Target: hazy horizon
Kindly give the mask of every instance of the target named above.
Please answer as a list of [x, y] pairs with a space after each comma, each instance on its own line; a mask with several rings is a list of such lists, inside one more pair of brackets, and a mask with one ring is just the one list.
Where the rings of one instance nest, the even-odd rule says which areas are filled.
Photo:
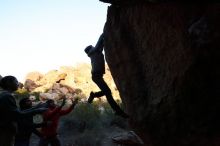
[[78, 63], [89, 62], [89, 59], [84, 52], [84, 48], [89, 45], [95, 45], [96, 42], [103, 29], [106, 19], [107, 9], [108, 5], [97, 0], [93, 0], [89, 1], [85, 0], [78, 0], [74, 1], [70, 0], [61, 1], [57, 0], [40, 0], [36, 1], [22, 0], [18, 1], [14, 0], [0, 0], [0, 17], [1, 21], [0, 26], [0, 47], [1, 55], [0, 60], [1, 64], [0, 75], [4, 76], [7, 75], [14, 75], [21, 81], [23, 81], [26, 73], [33, 71], [46, 72], [50, 70], [57, 69], [61, 66], [73, 66]]

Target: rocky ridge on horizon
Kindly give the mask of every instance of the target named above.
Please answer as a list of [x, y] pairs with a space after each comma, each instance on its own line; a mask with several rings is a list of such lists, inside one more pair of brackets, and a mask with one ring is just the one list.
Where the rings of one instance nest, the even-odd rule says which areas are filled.
[[[85, 64], [79, 64], [73, 67], [69, 66], [62, 66], [57, 70], [52, 70], [48, 71], [45, 75], [39, 72], [31, 72], [27, 73], [26, 78], [25, 76], [24, 89], [25, 89], [30, 92], [36, 92], [40, 93], [40, 97], [43, 101], [43, 99], [52, 98], [59, 99], [64, 93], [67, 97], [71, 97], [79, 95], [86, 98], [88, 97], [91, 91], [99, 91], [99, 89], [96, 84], [92, 81], [91, 76], [91, 68], [90, 64], [89, 64], [83, 63]], [[120, 100], [119, 93], [113, 80], [110, 72], [108, 67], [106, 67], [106, 73], [104, 76], [105, 81], [106, 81], [110, 88], [115, 99]], [[105, 97], [100, 99], [105, 100]]]

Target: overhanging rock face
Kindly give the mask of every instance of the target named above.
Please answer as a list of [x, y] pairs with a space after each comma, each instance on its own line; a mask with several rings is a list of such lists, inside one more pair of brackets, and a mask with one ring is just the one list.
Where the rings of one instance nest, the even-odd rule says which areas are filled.
[[106, 59], [127, 111], [131, 117], [130, 122], [131, 126], [138, 132], [145, 141], [146, 145], [159, 146], [206, 146], [220, 143], [220, 123], [219, 117], [220, 113], [220, 75], [220, 46], [219, 42], [220, 38], [220, 4], [192, 5], [187, 5], [172, 3], [144, 3], [141, 5], [131, 5], [127, 6], [111, 5], [108, 10], [107, 20], [104, 31], [105, 35], [105, 51]]
[[217, 3], [220, 1], [216, 0], [98, 0], [105, 3], [115, 4], [113, 5], [119, 5], [132, 4], [134, 5], [146, 3], [160, 3], [158, 2], [162, 3], [161, 2], [165, 3], [178, 2], [191, 4], [193, 3], [199, 5], [202, 3], [209, 3], [213, 2], [211, 3], [217, 2]]

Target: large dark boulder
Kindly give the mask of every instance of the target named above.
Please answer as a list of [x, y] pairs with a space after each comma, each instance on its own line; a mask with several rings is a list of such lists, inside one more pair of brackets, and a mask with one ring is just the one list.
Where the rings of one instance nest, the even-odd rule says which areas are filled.
[[220, 87], [218, 83], [220, 82], [220, 42], [219, 44], [220, 36], [220, 5], [213, 3], [208, 4], [194, 5], [171, 3], [142, 3], [141, 5], [119, 6], [113, 4], [108, 9], [107, 20], [104, 31], [105, 37], [105, 50], [106, 60], [125, 106], [126, 110], [131, 117], [130, 124], [145, 141], [145, 145], [162, 146], [201, 146], [220, 145], [220, 119]]

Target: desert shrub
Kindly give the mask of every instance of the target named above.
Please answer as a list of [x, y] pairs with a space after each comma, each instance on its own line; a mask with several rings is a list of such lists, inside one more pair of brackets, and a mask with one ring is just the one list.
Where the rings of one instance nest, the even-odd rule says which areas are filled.
[[67, 128], [70, 129], [72, 128], [77, 130], [81, 132], [82, 132], [86, 129], [92, 129], [99, 126], [100, 125], [99, 121], [100, 117], [100, 111], [97, 106], [94, 106], [87, 103], [78, 103], [75, 107], [73, 112], [71, 113], [67, 116], [65, 118], [63, 121], [64, 121], [64, 126], [65, 124]]
[[115, 115], [109, 104], [107, 102], [99, 101], [95, 101], [91, 104], [90, 104], [83, 102], [77, 104], [73, 112], [66, 116], [62, 118], [62, 120], [60, 130], [61, 135], [63, 135], [63, 139], [67, 145], [69, 144], [70, 146], [74, 145], [75, 146], [101, 146], [103, 141], [103, 139], [111, 128], [117, 127], [126, 128], [126, 123], [124, 119]]
[[18, 89], [15, 93], [15, 98], [17, 102], [21, 99], [27, 97], [31, 96], [30, 95], [28, 91], [24, 89]]
[[24, 88], [17, 88], [19, 89], [15, 92], [18, 94], [22, 94], [27, 93], [29, 92]]
[[39, 100], [39, 92], [32, 92], [34, 93], [29, 92], [25, 89], [20, 89], [15, 92], [15, 97], [17, 101], [18, 99], [18, 101], [23, 98], [30, 97], [31, 95], [35, 96], [37, 101]]
[[101, 116], [100, 120], [103, 127], [109, 127], [109, 126], [111, 122], [115, 117], [114, 113], [110, 106], [107, 102], [98, 101], [94, 104], [98, 104], [96, 105], [99, 106], [100, 111], [101, 109], [101, 113], [100, 117]]
[[69, 116], [64, 117], [62, 121], [63, 125], [63, 128], [67, 130], [67, 129], [72, 131], [83, 132], [86, 130], [91, 130], [103, 128], [108, 128], [113, 125], [114, 125], [124, 128], [122, 127], [126, 127], [126, 124], [122, 118], [115, 115], [109, 104], [107, 102], [97, 101], [96, 101], [92, 103], [94, 104], [89, 104], [84, 102], [78, 103], [74, 109], [75, 110], [68, 115]]

